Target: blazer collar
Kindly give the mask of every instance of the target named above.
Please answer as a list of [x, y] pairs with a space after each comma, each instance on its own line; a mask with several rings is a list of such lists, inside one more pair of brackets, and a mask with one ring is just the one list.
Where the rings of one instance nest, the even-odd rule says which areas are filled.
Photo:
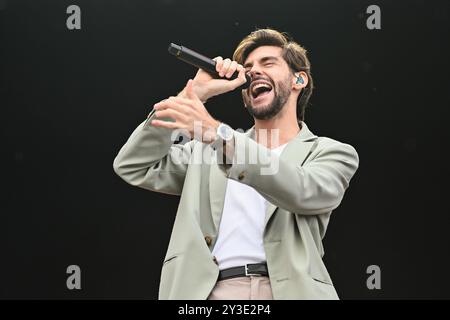
[[[299, 121], [301, 128], [300, 132], [292, 139], [287, 144], [279, 158], [302, 165], [309, 155], [310, 155], [317, 140], [317, 136], [312, 133], [303, 121]], [[216, 232], [218, 232], [220, 222], [223, 210], [227, 183], [227, 178], [216, 164], [210, 167], [210, 175], [209, 179], [211, 211]], [[265, 217], [265, 227], [277, 208], [278, 207], [268, 201], [267, 202]], [[254, 139], [255, 135], [254, 125], [252, 128], [248, 129], [245, 133], [249, 138]]]
[[[297, 135], [291, 140], [287, 143], [289, 144], [293, 142], [294, 140], [307, 141], [318, 138], [317, 137], [317, 136], [310, 131], [306, 123], [302, 121], [298, 121], [299, 124], [301, 129]], [[255, 138], [255, 126], [252, 126], [251, 128], [247, 130], [245, 134], [249, 137], [254, 140]]]
[[[305, 122], [299, 120], [300, 129], [299, 133], [292, 139], [288, 142], [286, 146], [280, 155], [280, 159], [297, 164], [302, 167], [306, 160], [316, 147], [318, 142], [317, 136], [311, 132]], [[278, 207], [270, 202], [266, 200], [266, 209], [265, 216], [264, 231], [266, 231], [266, 227], [270, 220], [273, 215]], [[254, 137], [254, 126], [248, 131], [252, 130], [253, 131], [248, 133]]]

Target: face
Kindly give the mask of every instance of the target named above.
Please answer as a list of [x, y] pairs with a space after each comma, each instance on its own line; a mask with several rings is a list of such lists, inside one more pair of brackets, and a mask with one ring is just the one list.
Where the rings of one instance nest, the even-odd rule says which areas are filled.
[[248, 56], [244, 63], [245, 68], [247, 73], [251, 73], [252, 81], [248, 89], [242, 92], [244, 103], [250, 114], [256, 119], [265, 120], [273, 118], [282, 110], [288, 99], [291, 93], [292, 78], [293, 76], [287, 64], [282, 56], [282, 49], [274, 46], [261, 46], [252, 51]]

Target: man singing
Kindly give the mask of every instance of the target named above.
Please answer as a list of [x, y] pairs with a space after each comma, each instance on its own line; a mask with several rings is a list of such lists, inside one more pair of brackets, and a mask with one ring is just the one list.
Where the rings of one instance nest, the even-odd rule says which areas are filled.
[[[154, 105], [154, 111], [131, 135], [114, 160], [114, 171], [129, 184], [153, 191], [181, 195], [169, 245], [162, 269], [159, 299], [339, 299], [322, 259], [324, 252], [322, 243], [332, 211], [340, 204], [359, 163], [358, 154], [352, 146], [326, 137], [318, 137], [311, 132], [304, 121], [306, 107], [313, 90], [313, 82], [305, 49], [284, 34], [272, 29], [260, 29], [251, 33], [240, 42], [231, 59], [215, 58], [219, 80], [200, 69], [177, 97], [170, 97]], [[234, 129], [216, 119], [206, 110], [204, 103], [212, 97], [237, 89], [246, 82], [246, 73], [251, 79], [248, 89], [242, 90], [244, 106], [254, 119], [254, 126], [245, 133]], [[174, 144], [174, 133], [181, 131], [193, 138], [185, 144]], [[235, 71], [240, 75], [233, 80], [229, 79]], [[155, 209], [151, 214], [159, 214]]]

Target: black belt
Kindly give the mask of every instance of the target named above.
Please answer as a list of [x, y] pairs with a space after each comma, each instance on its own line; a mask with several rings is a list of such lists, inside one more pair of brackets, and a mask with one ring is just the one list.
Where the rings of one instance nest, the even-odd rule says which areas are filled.
[[218, 281], [233, 278], [239, 277], [254, 276], [269, 276], [267, 265], [266, 263], [259, 263], [257, 264], [247, 264], [243, 266], [235, 267], [230, 268], [219, 271]]

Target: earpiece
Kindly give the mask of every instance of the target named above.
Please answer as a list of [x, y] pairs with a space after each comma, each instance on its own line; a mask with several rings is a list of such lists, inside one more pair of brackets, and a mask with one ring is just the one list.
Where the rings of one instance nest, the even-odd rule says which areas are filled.
[[297, 76], [296, 84], [303, 84], [304, 82], [303, 78], [301, 76]]

